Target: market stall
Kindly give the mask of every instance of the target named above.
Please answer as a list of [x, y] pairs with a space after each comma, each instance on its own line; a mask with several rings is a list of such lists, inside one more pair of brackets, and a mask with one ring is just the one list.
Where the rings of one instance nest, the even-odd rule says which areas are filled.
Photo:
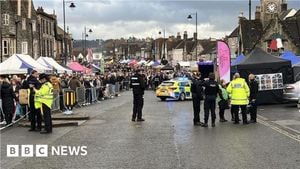
[[53, 58], [47, 57], [39, 57], [41, 58], [37, 59], [37, 62], [43, 65], [52, 69], [56, 70], [57, 73], [68, 73], [68, 74], [72, 73], [72, 70], [65, 68], [56, 62]]
[[293, 82], [293, 76], [291, 64], [291, 61], [286, 60], [273, 56], [259, 48], [255, 48], [248, 57], [244, 59], [241, 63], [237, 64], [237, 69], [243, 78], [248, 79], [248, 75], [251, 73], [255, 74], [258, 82], [259, 82], [259, 91], [257, 100], [259, 104], [274, 103], [278, 103], [282, 102], [283, 86], [285, 84]]
[[30, 56], [28, 55], [19, 54], [15, 54], [13, 55], [0, 64], [0, 74], [22, 74], [29, 73], [28, 71], [33, 69], [38, 71], [40, 73], [50, 73], [52, 69], [42, 65], [36, 61]]

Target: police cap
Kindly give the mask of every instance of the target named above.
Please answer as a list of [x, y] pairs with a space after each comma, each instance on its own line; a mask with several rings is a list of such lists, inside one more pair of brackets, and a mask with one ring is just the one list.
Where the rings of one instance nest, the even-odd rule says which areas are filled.
[[39, 75], [39, 79], [42, 80], [40, 79], [44, 79], [48, 80], [49, 76], [47, 74], [43, 73]]

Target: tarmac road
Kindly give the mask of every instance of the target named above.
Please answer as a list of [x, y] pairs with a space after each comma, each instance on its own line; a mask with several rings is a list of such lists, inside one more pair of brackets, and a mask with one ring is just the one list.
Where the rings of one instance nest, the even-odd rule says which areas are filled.
[[[80, 126], [74, 127], [55, 128], [50, 136], [27, 132], [27, 128], [13, 127], [1, 133], [1, 168], [31, 169], [38, 168], [46, 168], [115, 169], [198, 169], [206, 168], [219, 169], [285, 169], [293, 169], [300, 168], [300, 140], [293, 138], [286, 130], [275, 130], [282, 128], [274, 126], [267, 120], [260, 118], [259, 123], [246, 125], [235, 125], [231, 122], [221, 123], [217, 122], [215, 128], [211, 127], [210, 122], [208, 128], [194, 127], [192, 123], [192, 101], [174, 102], [162, 102], [154, 96], [154, 92], [148, 90], [145, 95], [144, 114], [145, 122], [131, 122], [132, 98], [131, 92], [122, 93], [122, 96], [111, 100], [107, 100], [91, 106], [76, 111], [87, 111], [92, 118]], [[16, 157], [6, 157], [6, 144], [48, 144], [49, 147], [62, 145], [75, 146], [87, 146], [87, 156], [65, 156], [31, 157], [26, 158]], [[283, 110], [276, 107], [267, 107], [262, 114], [268, 111], [277, 111], [277, 116]], [[230, 119], [229, 112], [226, 112], [227, 119]], [[203, 120], [203, 108], [200, 115]], [[269, 114], [268, 119], [273, 116]], [[291, 107], [285, 108], [296, 109]]]

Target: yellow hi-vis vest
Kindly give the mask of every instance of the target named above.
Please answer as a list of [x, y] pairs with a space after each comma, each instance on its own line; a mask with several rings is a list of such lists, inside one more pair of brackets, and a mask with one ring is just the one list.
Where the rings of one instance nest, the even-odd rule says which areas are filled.
[[51, 109], [53, 100], [53, 87], [51, 83], [49, 82], [47, 82], [43, 84], [40, 89], [35, 92], [35, 108], [37, 109], [42, 107], [42, 104], [44, 104]]
[[249, 87], [248, 86], [244, 78], [238, 78], [231, 81], [226, 90], [231, 96], [231, 104], [234, 105], [245, 105], [249, 104], [249, 100], [248, 100], [250, 93]]

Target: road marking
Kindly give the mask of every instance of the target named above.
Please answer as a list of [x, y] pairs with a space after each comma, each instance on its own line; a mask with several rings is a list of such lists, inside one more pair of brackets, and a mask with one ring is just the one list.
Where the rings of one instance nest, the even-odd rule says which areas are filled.
[[280, 129], [280, 128], [265, 121], [261, 119], [257, 119], [257, 120], [259, 123], [271, 128], [272, 129], [278, 132], [279, 133], [280, 133], [300, 143], [300, 135], [295, 135], [291, 134], [288, 132], [282, 129]]

